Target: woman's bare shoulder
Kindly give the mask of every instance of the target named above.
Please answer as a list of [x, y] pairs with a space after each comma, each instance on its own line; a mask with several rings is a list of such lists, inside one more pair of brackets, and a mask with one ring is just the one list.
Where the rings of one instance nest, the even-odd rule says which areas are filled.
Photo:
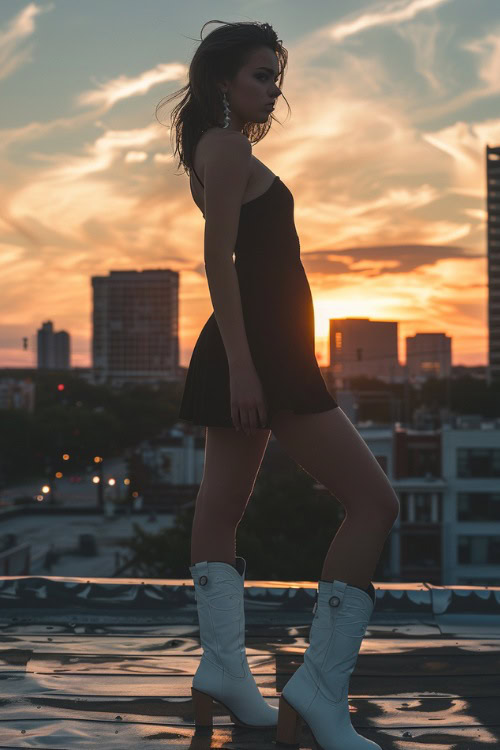
[[[215, 127], [203, 132], [198, 141], [195, 151], [195, 169], [201, 176], [204, 182], [205, 167], [207, 160], [221, 149], [225, 150], [231, 142], [238, 147], [238, 152], [242, 147], [246, 153], [248, 148], [252, 154], [252, 148], [247, 136], [241, 132], [233, 130], [230, 131]], [[254, 159], [253, 154], [250, 158]]]
[[214, 127], [204, 131], [200, 137], [198, 143], [201, 152], [215, 142], [232, 137], [236, 137], [248, 142], [248, 138], [244, 134], [239, 131], [223, 129], [218, 127]]

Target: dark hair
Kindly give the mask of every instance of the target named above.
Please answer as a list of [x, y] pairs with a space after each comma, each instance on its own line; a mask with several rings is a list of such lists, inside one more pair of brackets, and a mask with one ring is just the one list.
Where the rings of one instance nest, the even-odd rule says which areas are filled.
[[[226, 77], [232, 80], [254, 50], [266, 45], [276, 53], [279, 63], [279, 79], [278, 84], [281, 89], [288, 57], [288, 52], [269, 23], [251, 22], [227, 22], [212, 20], [203, 25], [201, 33], [207, 24], [220, 22], [224, 25], [215, 29], [203, 39], [200, 34], [201, 42], [196, 50], [189, 67], [189, 82], [183, 87], [167, 97], [166, 101], [184, 94], [183, 98], [171, 111], [171, 131], [175, 131], [175, 144], [174, 153], [179, 155], [178, 167], [183, 163], [185, 171], [190, 174], [193, 164], [194, 150], [201, 135], [205, 130], [218, 124], [222, 118], [222, 98], [216, 83], [219, 79]], [[266, 135], [271, 126], [270, 120], [264, 123], [250, 122], [245, 124], [242, 132], [247, 136], [252, 144], [257, 143]], [[156, 108], [156, 112], [162, 106], [161, 102]]]

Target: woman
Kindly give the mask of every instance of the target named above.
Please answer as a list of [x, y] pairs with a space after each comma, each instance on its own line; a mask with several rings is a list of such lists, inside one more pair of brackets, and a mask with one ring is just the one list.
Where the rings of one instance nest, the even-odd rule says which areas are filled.
[[[214, 312], [203, 327], [192, 354], [178, 418], [206, 427], [205, 462], [193, 523], [190, 572], [194, 581], [203, 655], [192, 684], [196, 725], [212, 725], [213, 700], [223, 705], [237, 724], [248, 727], [277, 727], [277, 741], [297, 742], [300, 720], [306, 722], [321, 750], [366, 750], [380, 747], [357, 733], [349, 720], [348, 685], [376, 598], [371, 578], [386, 538], [399, 511], [399, 501], [383, 470], [345, 413], [328, 392], [314, 355], [314, 314], [310, 290], [300, 258], [300, 248], [293, 217], [294, 197], [284, 182], [252, 154], [251, 144], [259, 141], [271, 128], [272, 108], [280, 95], [288, 53], [269, 24], [247, 22], [223, 24], [202, 40], [191, 62], [185, 96], [171, 114], [180, 162], [189, 170], [192, 198], [205, 217], [204, 260]], [[245, 651], [243, 594], [246, 561], [235, 555], [235, 534], [254, 486], [271, 430], [292, 458], [345, 505], [346, 514], [324, 561], [305, 660], [284, 687], [278, 710], [263, 699], [249, 669]]]

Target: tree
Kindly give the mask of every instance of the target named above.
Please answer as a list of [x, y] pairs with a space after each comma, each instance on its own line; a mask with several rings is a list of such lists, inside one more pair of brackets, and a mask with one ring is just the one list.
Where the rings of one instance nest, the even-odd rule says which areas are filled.
[[[261, 470], [244, 516], [237, 529], [237, 554], [247, 559], [247, 574], [253, 579], [296, 580], [318, 580], [321, 574], [322, 564], [332, 539], [343, 520], [344, 508], [328, 491], [319, 489], [314, 479], [294, 463], [287, 473]], [[134, 522], [134, 536], [120, 544], [128, 549], [131, 565], [122, 572], [146, 577], [177, 578], [189, 577], [192, 523], [195, 508], [183, 508], [177, 514], [174, 526], [155, 532], [147, 532]]]

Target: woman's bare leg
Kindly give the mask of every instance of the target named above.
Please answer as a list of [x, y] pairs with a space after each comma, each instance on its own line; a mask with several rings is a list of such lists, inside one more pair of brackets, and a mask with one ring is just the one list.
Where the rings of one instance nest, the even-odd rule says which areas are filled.
[[237, 527], [243, 516], [253, 488], [271, 434], [270, 430], [259, 429], [254, 436], [248, 436], [244, 433], [233, 428], [217, 427], [206, 427], [204, 472], [197, 497], [192, 529], [191, 548], [191, 565], [204, 560], [226, 562], [235, 565], [236, 545], [235, 540]]
[[365, 589], [371, 581], [385, 541], [399, 512], [399, 500], [386, 475], [366, 443], [340, 406], [331, 410], [315, 414], [296, 414], [290, 411], [276, 412], [270, 424], [272, 432], [289, 455], [308, 473], [332, 493], [345, 508], [345, 517], [332, 542], [324, 561], [321, 578], [325, 580], [339, 580]]

